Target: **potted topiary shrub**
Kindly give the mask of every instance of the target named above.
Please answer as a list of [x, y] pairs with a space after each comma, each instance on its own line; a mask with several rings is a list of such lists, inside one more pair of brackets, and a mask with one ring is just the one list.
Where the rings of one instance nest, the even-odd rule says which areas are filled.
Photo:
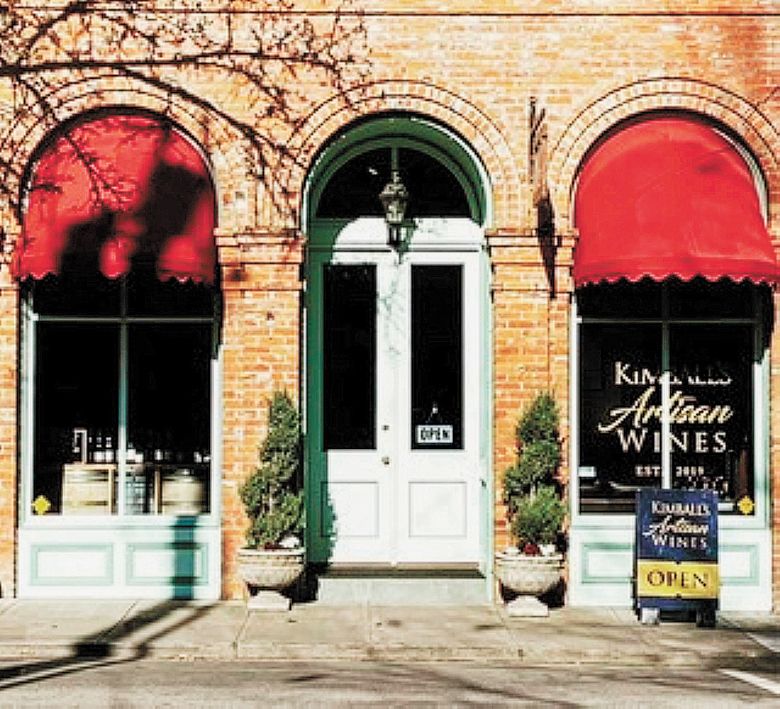
[[559, 418], [557, 406], [550, 393], [539, 393], [521, 415], [516, 431], [517, 449], [517, 461], [505, 472], [503, 482], [503, 497], [506, 504], [511, 533], [517, 545], [496, 554], [496, 574], [503, 587], [518, 595], [506, 606], [510, 615], [533, 616], [548, 616], [548, 607], [537, 598], [551, 590], [560, 582], [563, 560], [560, 545], [565, 509], [559, 490], [556, 474], [560, 461]]
[[295, 583], [304, 570], [304, 551], [301, 541], [303, 521], [302, 449], [300, 416], [291, 398], [285, 392], [275, 392], [270, 403], [268, 431], [259, 451], [259, 464], [240, 487], [239, 492], [249, 523], [246, 535], [246, 546], [238, 550], [238, 569], [249, 590], [248, 608], [264, 610], [290, 609], [290, 600], [280, 593]]

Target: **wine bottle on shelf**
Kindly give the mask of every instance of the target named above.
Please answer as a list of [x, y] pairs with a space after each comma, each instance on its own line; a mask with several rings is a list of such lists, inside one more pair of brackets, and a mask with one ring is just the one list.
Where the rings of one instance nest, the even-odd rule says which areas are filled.
[[114, 455], [113, 440], [112, 435], [108, 434], [105, 439], [105, 443], [104, 458], [105, 462], [110, 463], [114, 463]]
[[103, 434], [101, 429], [98, 429], [95, 438], [95, 443], [94, 462], [99, 463], [105, 462], [105, 455]]
[[78, 433], [78, 429], [73, 429], [72, 448], [72, 462], [80, 462], [82, 458], [81, 441], [81, 437]]
[[155, 462], [162, 462], [163, 458], [162, 442], [158, 433], [153, 433], [153, 446], [154, 452], [153, 454]]
[[172, 437], [170, 432], [166, 432], [164, 437], [163, 448], [163, 461], [167, 463], [172, 462], [174, 459]]

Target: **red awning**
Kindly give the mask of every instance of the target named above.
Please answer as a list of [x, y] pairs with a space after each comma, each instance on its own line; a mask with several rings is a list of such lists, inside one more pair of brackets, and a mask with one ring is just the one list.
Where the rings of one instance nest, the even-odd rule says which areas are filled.
[[610, 137], [591, 154], [581, 171], [575, 201], [575, 223], [580, 233], [574, 256], [574, 279], [577, 286], [604, 281], [613, 282], [623, 278], [633, 282], [646, 277], [659, 280], [674, 276], [686, 281], [699, 276], [713, 281], [724, 277], [737, 281], [770, 282], [778, 281], [778, 267], [774, 251], [762, 214], [756, 187], [748, 165], [731, 142], [709, 126], [691, 119], [660, 117], [631, 125]]
[[13, 274], [19, 278], [32, 277], [38, 279], [70, 267], [97, 267], [106, 277], [115, 278], [128, 272], [134, 260], [155, 263], [159, 277], [213, 283], [216, 259], [214, 236], [215, 214], [214, 190], [206, 164], [195, 148], [166, 121], [139, 115], [108, 115], [79, 123], [67, 130], [43, 151], [32, 173], [21, 234], [13, 259]]

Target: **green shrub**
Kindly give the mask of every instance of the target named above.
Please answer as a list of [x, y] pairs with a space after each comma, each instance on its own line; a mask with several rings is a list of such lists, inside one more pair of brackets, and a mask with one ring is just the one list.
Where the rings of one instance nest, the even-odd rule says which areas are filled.
[[555, 476], [560, 463], [559, 416], [556, 403], [549, 393], [539, 393], [522, 413], [517, 428], [517, 459], [514, 465], [505, 471], [503, 483], [504, 500], [507, 506], [510, 522], [510, 529], [520, 548], [529, 553], [538, 553], [538, 545], [554, 543], [558, 538], [565, 515], [565, 507], [560, 497]]
[[517, 427], [516, 434], [518, 442], [527, 444], [537, 441], [545, 440], [559, 442], [559, 415], [556, 402], [549, 393], [543, 392], [538, 394], [528, 407], [522, 414]]
[[248, 548], [274, 548], [288, 535], [300, 535], [303, 522], [302, 447], [300, 417], [295, 405], [286, 393], [276, 391], [269, 406], [269, 429], [259, 451], [259, 464], [242, 485], [239, 491], [249, 522], [246, 538]]
[[546, 485], [537, 488], [534, 494], [519, 500], [511, 522], [511, 531], [521, 549], [525, 549], [529, 545], [552, 544], [556, 542], [565, 516], [565, 508], [554, 486]]
[[524, 445], [516, 463], [506, 471], [504, 480], [505, 496], [510, 500], [530, 493], [535, 486], [550, 480], [551, 472], [556, 471], [560, 461], [560, 449], [557, 441], [545, 440], [538, 440]]

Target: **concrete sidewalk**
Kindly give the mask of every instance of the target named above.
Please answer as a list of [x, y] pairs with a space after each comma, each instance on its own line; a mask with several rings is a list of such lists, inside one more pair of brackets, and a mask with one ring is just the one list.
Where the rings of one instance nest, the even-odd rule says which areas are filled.
[[642, 626], [630, 610], [561, 608], [552, 610], [549, 619], [510, 619], [500, 606], [408, 607], [297, 605], [288, 613], [248, 613], [242, 602], [60, 601], [24, 601], [11, 599], [0, 602], [0, 659], [111, 657], [189, 659], [438, 661], [450, 660], [555, 664], [566, 663], [637, 666], [738, 667], [777, 669], [780, 664], [780, 616], [720, 614], [716, 629], [697, 628], [693, 623], [663, 622], [657, 626]]

